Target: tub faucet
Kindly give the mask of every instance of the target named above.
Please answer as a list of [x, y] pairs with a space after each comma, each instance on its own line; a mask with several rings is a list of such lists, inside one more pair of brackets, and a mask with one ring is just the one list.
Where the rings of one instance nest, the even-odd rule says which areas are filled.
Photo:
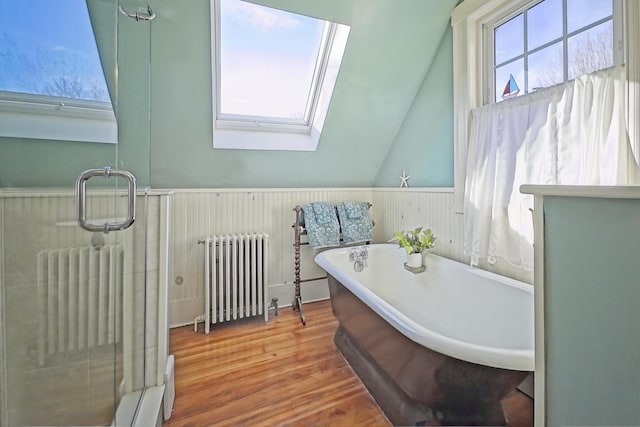
[[359, 247], [354, 247], [350, 249], [349, 259], [354, 262], [354, 270], [357, 272], [361, 272], [367, 266], [368, 250], [367, 246], [362, 247], [358, 246]]

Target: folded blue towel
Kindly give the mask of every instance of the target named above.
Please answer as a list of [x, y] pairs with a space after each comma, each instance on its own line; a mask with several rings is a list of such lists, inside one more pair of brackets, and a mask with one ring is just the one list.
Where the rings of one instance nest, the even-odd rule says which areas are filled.
[[350, 219], [360, 219], [362, 215], [362, 211], [368, 211], [368, 203], [356, 202], [349, 201], [342, 203], [346, 212], [347, 217]]
[[325, 202], [313, 202], [311, 204], [315, 217], [315, 221], [319, 224], [325, 224], [330, 223], [336, 219], [336, 214], [335, 209], [332, 204]]
[[314, 248], [322, 248], [339, 246], [340, 240], [340, 226], [337, 218], [335, 209], [332, 204], [325, 202], [316, 202], [302, 206], [304, 219], [310, 246]]
[[368, 202], [342, 202], [337, 205], [337, 209], [343, 238], [345, 244], [354, 244], [373, 240], [373, 223], [370, 214]]

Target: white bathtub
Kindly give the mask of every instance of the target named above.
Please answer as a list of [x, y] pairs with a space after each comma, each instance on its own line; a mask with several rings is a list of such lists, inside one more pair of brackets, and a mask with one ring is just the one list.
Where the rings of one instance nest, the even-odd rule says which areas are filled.
[[341, 248], [324, 251], [316, 256], [314, 261], [402, 334], [424, 347], [455, 358], [482, 365], [512, 370], [534, 371], [534, 313], [533, 286], [431, 254], [427, 255], [425, 261], [427, 269], [424, 273], [414, 274], [404, 269], [403, 264], [406, 260], [406, 252], [394, 244], [375, 244], [368, 247], [368, 266], [361, 272], [354, 271], [353, 262], [349, 261], [349, 248]]
[[333, 313], [339, 322], [333, 341], [394, 425], [507, 425], [500, 402], [534, 370], [533, 290], [530, 285], [480, 270], [431, 254], [426, 257], [427, 271], [415, 275], [404, 268], [406, 252], [394, 244], [369, 245], [367, 267], [361, 272], [354, 271], [354, 262], [349, 260], [349, 248], [342, 248], [324, 251], [314, 259], [327, 273]]

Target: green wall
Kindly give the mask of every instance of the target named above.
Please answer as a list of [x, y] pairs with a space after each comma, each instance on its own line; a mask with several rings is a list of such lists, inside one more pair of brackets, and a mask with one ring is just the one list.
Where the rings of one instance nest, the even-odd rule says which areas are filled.
[[640, 312], [638, 308], [640, 289], [638, 279], [640, 272], [636, 247], [640, 237], [640, 200], [544, 197], [545, 259], [545, 384], [547, 426], [590, 425], [625, 426], [639, 424], [638, 403], [640, 399], [640, 371], [637, 364], [640, 359]]
[[[410, 186], [452, 186], [453, 162], [451, 58], [451, 34], [449, 20], [455, 1], [393, 0], [260, 0], [256, 2], [351, 25], [351, 34], [321, 140], [317, 152], [259, 151], [212, 149], [212, 140], [209, 2], [198, 0], [173, 1], [158, 0], [152, 5], [158, 17], [150, 24], [120, 17], [120, 33], [118, 39], [118, 118], [120, 143], [118, 149], [119, 166], [133, 169], [141, 184], [159, 188], [205, 187], [324, 187], [397, 186], [403, 167], [412, 175]], [[102, 144], [0, 139], [0, 187], [70, 186], [81, 169], [104, 166], [112, 153]], [[27, 169], [32, 167], [46, 171], [33, 176]]]
[[382, 166], [378, 172], [375, 182], [375, 187], [390, 187], [399, 186], [399, 175], [405, 170], [411, 177], [408, 181], [410, 187], [428, 186], [433, 187], [453, 187], [453, 168], [454, 164], [453, 141], [453, 79], [452, 60], [453, 52], [452, 29], [448, 28], [443, 37], [434, 60], [395, 140]]
[[107, 165], [113, 165], [116, 153], [114, 144], [109, 144], [57, 141], [20, 139], [16, 138], [0, 138], [0, 187], [66, 187], [71, 188], [80, 172], [91, 167], [101, 167]]

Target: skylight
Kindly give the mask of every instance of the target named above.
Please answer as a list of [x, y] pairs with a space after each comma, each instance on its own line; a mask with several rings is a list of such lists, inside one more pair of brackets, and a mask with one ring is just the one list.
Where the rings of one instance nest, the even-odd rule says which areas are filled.
[[110, 103], [109, 97], [85, 1], [81, 0], [49, 1], [37, 0], [22, 0], [18, 1], [3, 1], [0, 6], [0, 91], [38, 95], [50, 96]]
[[[322, 128], [346, 43], [349, 27], [335, 23], [237, 0], [217, 0], [212, 3], [212, 61], [214, 122], [214, 148], [247, 148], [260, 149], [315, 150]], [[298, 138], [282, 138], [282, 134], [308, 135], [305, 141]], [[264, 132], [280, 134], [280, 142], [274, 143], [274, 135], [264, 135]], [[230, 138], [234, 130], [236, 137]], [[237, 132], [245, 132], [241, 137]]]
[[46, 0], [21, 0], [17, 1], [0, 1], [0, 136], [52, 140], [100, 142], [117, 143], [117, 125], [98, 52], [85, 0], [50, 1]]
[[262, 117], [276, 117], [284, 119], [304, 120], [320, 49], [325, 22], [320, 20], [238, 1], [225, 0], [221, 1], [221, 24], [220, 83], [221, 87], [220, 106], [220, 115], [246, 115]]

